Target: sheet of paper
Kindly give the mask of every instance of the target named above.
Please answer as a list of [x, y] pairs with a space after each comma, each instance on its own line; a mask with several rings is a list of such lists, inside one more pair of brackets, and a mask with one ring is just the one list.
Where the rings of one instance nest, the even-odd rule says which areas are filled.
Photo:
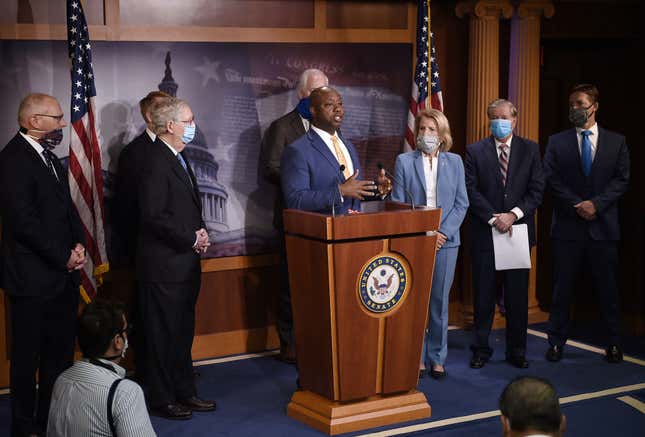
[[528, 238], [528, 229], [526, 224], [519, 225], [513, 225], [512, 237], [508, 233], [500, 234], [493, 226], [492, 233], [496, 270], [503, 270], [531, 268], [529, 241]]

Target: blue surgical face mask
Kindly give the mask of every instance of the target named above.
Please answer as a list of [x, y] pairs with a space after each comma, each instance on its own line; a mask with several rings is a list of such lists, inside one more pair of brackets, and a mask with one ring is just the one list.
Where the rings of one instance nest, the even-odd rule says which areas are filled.
[[505, 138], [512, 133], [512, 121], [507, 119], [494, 119], [490, 121], [490, 129], [491, 133], [496, 139], [500, 140]]
[[306, 97], [301, 99], [300, 100], [296, 108], [298, 113], [304, 118], [311, 121], [312, 115], [310, 111], [310, 97]]
[[196, 126], [193, 122], [193, 124], [184, 126], [184, 133], [182, 137], [182, 141], [185, 145], [189, 143], [194, 139], [196, 131]]

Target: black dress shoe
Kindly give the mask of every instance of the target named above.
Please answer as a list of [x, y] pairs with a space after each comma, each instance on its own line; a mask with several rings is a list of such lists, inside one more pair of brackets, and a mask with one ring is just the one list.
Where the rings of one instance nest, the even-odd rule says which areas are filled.
[[481, 369], [479, 368], [485, 367], [484, 366], [488, 360], [488, 358], [478, 354], [474, 354], [471, 360], [470, 361], [470, 367], [474, 369]]
[[442, 371], [434, 370], [436, 369], [432, 368], [430, 370], [430, 376], [434, 379], [438, 380], [442, 379], [446, 377], [447, 373], [445, 370], [445, 369]]
[[507, 358], [507, 362], [508, 362], [515, 367], [522, 369], [525, 369], [529, 367], [529, 363], [524, 356], [517, 356], [515, 357], [509, 357]]
[[551, 362], [557, 362], [561, 360], [562, 358], [563, 351], [562, 346], [552, 345], [551, 345], [547, 351], [545, 355], [546, 359]]
[[214, 411], [216, 409], [216, 405], [215, 401], [210, 401], [201, 399], [195, 396], [184, 399], [178, 401], [184, 407], [190, 410], [200, 412]]
[[187, 420], [191, 418], [192, 414], [191, 410], [181, 405], [177, 404], [169, 404], [158, 407], [155, 407], [152, 411], [153, 415], [164, 418], [174, 420]]
[[619, 363], [623, 361], [623, 355], [622, 351], [620, 347], [615, 345], [610, 345], [606, 350], [606, 358], [609, 363]]

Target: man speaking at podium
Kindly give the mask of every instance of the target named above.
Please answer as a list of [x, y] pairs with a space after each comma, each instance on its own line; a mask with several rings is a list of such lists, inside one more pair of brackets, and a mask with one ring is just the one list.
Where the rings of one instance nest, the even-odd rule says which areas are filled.
[[312, 120], [312, 127], [307, 133], [285, 148], [281, 162], [282, 176], [282, 185], [286, 207], [292, 209], [297, 209], [327, 214], [342, 214], [358, 212], [360, 208], [360, 200], [372, 196], [377, 187], [374, 181], [358, 179], [360, 171], [357, 151], [353, 145], [338, 132], [344, 116], [343, 102], [339, 93], [333, 88], [326, 86], [313, 90], [310, 96]]

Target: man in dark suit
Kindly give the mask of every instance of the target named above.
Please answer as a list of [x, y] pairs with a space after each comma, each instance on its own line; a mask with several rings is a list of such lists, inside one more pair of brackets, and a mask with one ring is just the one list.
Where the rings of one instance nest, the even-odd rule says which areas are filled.
[[145, 130], [122, 149], [118, 159], [118, 167], [115, 180], [115, 223], [117, 227], [129, 260], [133, 262], [136, 246], [139, 213], [138, 190], [140, 176], [147, 162], [150, 153], [150, 149], [157, 137], [151, 129], [150, 107], [160, 100], [171, 96], [161, 91], [152, 91], [139, 101], [140, 111], [146, 125]]
[[209, 243], [202, 216], [200, 197], [196, 179], [182, 152], [185, 147], [194, 137], [196, 128], [192, 111], [186, 102], [175, 98], [165, 98], [152, 106], [151, 115], [156, 141], [151, 146], [147, 164], [141, 177], [139, 197], [140, 209], [140, 225], [137, 244], [136, 267], [139, 284], [139, 308], [145, 337], [143, 368], [143, 381], [147, 390], [148, 402], [154, 414], [171, 419], [190, 419], [193, 411], [213, 411], [216, 403], [198, 398], [195, 387], [191, 352], [195, 323], [195, 306], [200, 286], [200, 254], [206, 251]]
[[512, 233], [512, 225], [525, 223], [528, 228], [529, 242], [531, 246], [535, 244], [534, 211], [541, 202], [545, 183], [540, 158], [539, 146], [533, 142], [512, 134], [517, 118], [517, 110], [511, 102], [499, 98], [488, 105], [487, 112], [492, 136], [467, 146], [465, 165], [466, 186], [470, 203], [469, 216], [472, 244], [472, 269], [474, 293], [474, 341], [471, 347], [473, 354], [470, 364], [472, 368], [482, 368], [494, 352], [488, 343], [493, 320], [498, 276], [503, 283], [506, 312], [506, 360], [518, 368], [527, 368], [529, 364], [525, 357], [528, 314], [528, 293], [529, 269], [515, 269], [496, 272], [491, 227], [502, 233]]
[[358, 180], [360, 165], [355, 147], [338, 132], [343, 120], [344, 112], [342, 98], [335, 89], [328, 87], [320, 87], [311, 92], [311, 103], [312, 123], [311, 128], [306, 134], [285, 148], [281, 161], [282, 185], [286, 207], [290, 208], [329, 214], [345, 214], [360, 210], [360, 200], [373, 195], [376, 188], [375, 181]]
[[622, 362], [622, 352], [620, 346], [620, 319], [618, 301], [618, 251], [617, 244], [620, 237], [618, 211], [618, 201], [628, 188], [629, 176], [629, 154], [624, 136], [598, 127], [595, 118], [598, 107], [598, 90], [594, 85], [584, 84], [574, 87], [569, 97], [570, 119], [575, 127], [549, 137], [544, 161], [546, 174], [552, 191], [553, 201], [553, 214], [551, 234], [553, 247], [553, 296], [548, 328], [549, 348], [545, 357], [550, 361], [559, 361], [562, 357], [562, 350], [568, 336], [568, 331], [571, 296], [576, 282], [583, 273], [590, 276], [598, 297], [608, 333], [607, 360], [611, 363]]
[[311, 117], [309, 97], [313, 89], [328, 85], [328, 78], [322, 71], [315, 69], [308, 69], [301, 74], [296, 89], [299, 100], [298, 105], [292, 111], [272, 122], [263, 137], [261, 147], [260, 164], [262, 173], [265, 179], [276, 187], [276, 195], [274, 203], [274, 212], [273, 225], [277, 232], [281, 262], [280, 266], [282, 283], [279, 292], [279, 298], [277, 320], [277, 325], [280, 342], [280, 352], [278, 359], [290, 363], [295, 362], [295, 351], [293, 335], [293, 321], [290, 294], [288, 283], [288, 274], [282, 217], [284, 207], [280, 173], [280, 164], [284, 148], [309, 131]]
[[[1, 252], [3, 267], [2, 285], [9, 297], [12, 339], [10, 379], [12, 407], [12, 436], [44, 435], [53, 385], [58, 375], [72, 365], [79, 294], [79, 271], [85, 263], [84, 235], [82, 225], [70, 196], [67, 174], [51, 150], [61, 142], [65, 123], [60, 105], [55, 98], [44, 94], [30, 94], [21, 102], [18, 116], [20, 130], [0, 153], [0, 213], [3, 218]], [[36, 372], [38, 372], [38, 389], [36, 389]]]

